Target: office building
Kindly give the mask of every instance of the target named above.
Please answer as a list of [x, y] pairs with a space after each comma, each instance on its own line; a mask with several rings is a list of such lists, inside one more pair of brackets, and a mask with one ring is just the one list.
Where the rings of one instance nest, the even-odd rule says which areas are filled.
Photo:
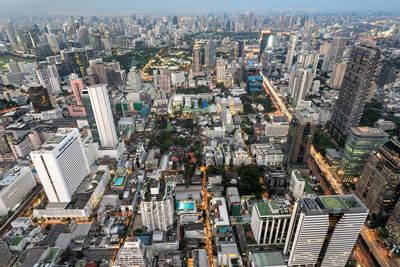
[[140, 204], [140, 210], [142, 218], [143, 224], [148, 231], [153, 231], [158, 230], [165, 231], [171, 227], [173, 223], [174, 215], [173, 184], [167, 183], [160, 181], [152, 180], [149, 184]]
[[9, 172], [4, 175], [0, 180], [0, 216], [6, 216], [9, 211], [14, 211], [28, 195], [36, 185], [36, 182], [34, 178], [32, 173], [28, 167], [21, 167], [16, 166]]
[[193, 48], [193, 59], [192, 57], [193, 62], [193, 66], [192, 67], [195, 74], [201, 71], [201, 47], [200, 43], [196, 42]]
[[341, 37], [336, 37], [334, 38], [333, 38], [332, 42], [329, 46], [327, 53], [324, 58], [322, 66], [322, 71], [327, 72], [328, 72], [332, 71], [334, 63], [340, 63], [343, 57], [344, 52], [347, 44], [347, 38]]
[[342, 62], [343, 63], [336, 63], [334, 66], [331, 78], [331, 87], [334, 89], [339, 89], [341, 86], [343, 81], [346, 68], [346, 63]]
[[290, 96], [293, 107], [297, 107], [309, 92], [311, 88], [314, 76], [311, 69], [297, 68], [297, 67], [292, 69], [289, 82], [289, 87], [288, 89]]
[[315, 77], [318, 65], [319, 57], [319, 53], [316, 51], [301, 51], [297, 56], [297, 60], [296, 65], [300, 65], [303, 69], [310, 69], [313, 75], [313, 79]]
[[86, 112], [90, 129], [91, 129], [94, 142], [99, 140], [102, 147], [114, 147], [118, 145], [118, 139], [114, 120], [114, 116], [111, 104], [110, 96], [108, 92], [107, 84], [100, 84], [98, 85], [88, 86], [83, 92], [83, 98]]
[[69, 76], [71, 89], [75, 98], [76, 102], [76, 104], [80, 106], [83, 105], [82, 96], [83, 91], [85, 87], [85, 85], [83, 81], [83, 79], [79, 78], [79, 76], [78, 75], [73, 73]]
[[31, 158], [50, 203], [51, 202], [70, 202], [72, 196], [85, 177], [89, 172], [89, 166], [78, 129], [72, 128], [60, 128], [57, 133], [46, 142], [41, 147], [38, 151], [32, 151], [30, 154]]
[[316, 123], [314, 119], [306, 114], [302, 113], [295, 113], [290, 124], [288, 137], [287, 148], [287, 164], [295, 164], [299, 163], [301, 164], [306, 163], [309, 157], [311, 145], [312, 145], [314, 135], [316, 128]]
[[288, 49], [285, 61], [284, 70], [285, 68], [286, 73], [289, 73], [292, 67], [293, 63], [294, 52], [296, 47], [297, 42], [297, 38], [298, 39], [296, 34], [292, 34], [291, 36], [290, 34], [290, 38], [287, 50]]
[[106, 69], [102, 60], [92, 60], [94, 61], [90, 61], [90, 66], [91, 74], [94, 75], [96, 82], [96, 84], [107, 84], [108, 86], [109, 81], [107, 75]]
[[387, 222], [386, 227], [387, 230], [389, 234], [389, 236], [388, 240], [392, 243], [395, 248], [400, 248], [400, 201], [398, 200]]
[[271, 121], [266, 123], [265, 126], [265, 135], [270, 143], [285, 143], [287, 139], [287, 137], [289, 130], [289, 125], [288, 118], [285, 116], [271, 116]]
[[205, 46], [205, 67], [210, 68], [215, 68], [216, 64], [217, 64], [216, 53], [216, 46], [214, 42], [214, 41], [210, 40], [212, 41], [208, 41]]
[[32, 105], [35, 112], [39, 113], [43, 111], [47, 111], [52, 109], [52, 105], [50, 100], [49, 95], [45, 87], [41, 86], [36, 86], [38, 87], [33, 87], [29, 88], [28, 93], [28, 95]]
[[309, 197], [300, 199], [297, 211], [298, 221], [293, 233], [294, 237], [292, 244], [284, 248], [284, 253], [290, 252], [288, 266], [292, 267], [309, 266], [334, 267], [344, 267], [350, 255], [366, 218], [368, 214], [368, 210], [355, 195], [351, 195], [337, 196], [333, 195], [329, 196]]
[[347, 64], [342, 84], [340, 88], [339, 96], [332, 112], [332, 115], [328, 129], [331, 135], [337, 140], [339, 144], [343, 144], [352, 127], [356, 127], [359, 125], [364, 109], [365, 103], [370, 92], [371, 83], [379, 57], [379, 53], [377, 49], [364, 46], [355, 46], [351, 51], [350, 58]]
[[146, 258], [145, 257], [145, 252], [146, 250], [144, 244], [137, 238], [130, 238], [126, 240], [125, 241], [122, 247], [119, 251], [116, 257], [116, 259], [113, 265], [115, 267], [128, 267], [132, 266], [143, 267], [149, 266]]
[[55, 94], [61, 92], [60, 80], [59, 76], [58, 71], [55, 65], [45, 63], [47, 64], [41, 64], [36, 71], [37, 76], [39, 81], [42, 86], [46, 88], [49, 93]]
[[162, 67], [164, 68], [160, 68], [160, 74], [158, 78], [159, 80], [159, 85], [160, 89], [166, 92], [170, 92], [171, 88], [171, 73], [168, 67]]
[[252, 144], [251, 147], [251, 153], [257, 164], [257, 165], [264, 166], [281, 166], [284, 160], [284, 153], [281, 149], [273, 147], [275, 146], [271, 144]]
[[357, 183], [356, 194], [363, 202], [371, 212], [378, 214], [382, 212], [390, 213], [394, 207], [400, 195], [400, 142], [394, 138], [371, 153], [362, 171], [362, 173]]
[[283, 202], [271, 201], [264, 203], [258, 203], [253, 205], [251, 221], [251, 227], [257, 244], [276, 246], [281, 246], [283, 247], [287, 240], [291, 217], [288, 206]]
[[260, 34], [259, 45], [260, 51], [260, 55], [264, 53], [266, 49], [271, 49], [273, 45], [273, 36], [271, 31], [269, 30], [262, 30]]
[[388, 141], [388, 136], [385, 132], [380, 129], [368, 127], [352, 127], [344, 148], [344, 153], [342, 158], [339, 164], [338, 170], [338, 174], [341, 178], [343, 182], [355, 182], [360, 175], [367, 160], [373, 150], [378, 148], [382, 145]]

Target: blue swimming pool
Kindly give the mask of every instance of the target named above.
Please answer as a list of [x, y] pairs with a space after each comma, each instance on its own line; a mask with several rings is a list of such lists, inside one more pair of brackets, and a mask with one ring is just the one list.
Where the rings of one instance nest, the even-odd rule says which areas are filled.
[[114, 186], [120, 186], [122, 185], [124, 181], [124, 177], [119, 176], [119, 177], [114, 178], [114, 182], [113, 180]]
[[178, 201], [176, 206], [177, 210], [194, 210], [195, 208], [195, 202], [193, 201]]

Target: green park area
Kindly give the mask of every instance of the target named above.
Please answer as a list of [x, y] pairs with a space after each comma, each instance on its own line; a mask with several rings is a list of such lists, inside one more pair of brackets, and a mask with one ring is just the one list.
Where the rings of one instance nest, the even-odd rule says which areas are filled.
[[314, 146], [316, 150], [324, 156], [326, 155], [326, 149], [333, 148], [335, 148], [334, 144], [333, 144], [327, 136], [321, 131], [317, 131], [314, 136], [313, 143]]

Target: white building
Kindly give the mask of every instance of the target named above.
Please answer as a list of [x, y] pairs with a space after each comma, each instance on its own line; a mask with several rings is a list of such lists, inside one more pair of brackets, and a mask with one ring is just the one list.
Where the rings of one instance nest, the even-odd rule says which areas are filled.
[[298, 170], [293, 170], [291, 174], [290, 184], [289, 188], [292, 193], [294, 198], [297, 200], [303, 197], [305, 185], [305, 181], [304, 179]]
[[230, 224], [228, 212], [226, 204], [225, 198], [221, 197], [223, 198], [212, 198], [210, 202], [210, 211], [213, 215], [214, 213], [214, 218], [212, 222], [213, 227], [217, 228], [230, 226]]
[[216, 77], [217, 83], [225, 82], [224, 81], [224, 80], [226, 72], [226, 68], [225, 61], [223, 59], [219, 59], [217, 60], [216, 73]]
[[255, 158], [257, 165], [266, 166], [277, 166], [282, 165], [284, 157], [284, 152], [280, 149], [276, 149], [273, 145], [269, 144], [252, 144], [251, 147], [251, 152], [253, 157]]
[[[299, 202], [298, 223], [294, 233], [293, 245], [291, 245], [288, 266], [313, 266], [318, 265], [324, 267], [343, 267], [346, 263], [368, 214], [368, 210], [355, 195], [334, 196], [323, 196], [306, 198], [302, 198]], [[288, 246], [285, 246], [284, 253], [288, 253]]]
[[153, 180], [148, 191], [140, 195], [144, 196], [140, 204], [140, 211], [142, 218], [143, 224], [147, 229], [149, 231], [160, 230], [164, 231], [168, 229], [173, 224], [174, 214], [173, 185], [169, 183], [165, 184], [165, 183], [159, 181]]
[[307, 95], [311, 88], [313, 80], [313, 74], [311, 69], [300, 68], [294, 67], [291, 73], [290, 77], [288, 91], [289, 89], [289, 94], [291, 98], [292, 105], [295, 107], [299, 104], [302, 99], [303, 101], [306, 95]]
[[39, 81], [41, 85], [47, 89], [48, 93], [57, 93], [61, 92], [60, 81], [58, 72], [56, 66], [52, 64], [44, 64], [46, 65], [42, 66], [36, 70], [36, 73]]
[[245, 149], [240, 148], [235, 150], [234, 150], [232, 154], [233, 165], [239, 166], [244, 165], [248, 165], [252, 163], [252, 159], [251, 157]]
[[289, 130], [289, 123], [286, 117], [278, 116], [273, 116], [271, 122], [268, 122], [265, 126], [265, 134], [271, 143], [285, 143], [287, 139], [287, 137]]
[[145, 267], [149, 265], [145, 263], [147, 262], [145, 258], [145, 248], [143, 244], [141, 243], [140, 239], [129, 239], [125, 241], [121, 249], [120, 249], [115, 261], [113, 265], [113, 267], [129, 267], [133, 266], [138, 267]]
[[60, 128], [58, 132], [44, 144], [41, 147], [38, 151], [33, 151], [30, 153], [32, 161], [45, 190], [47, 196], [50, 202], [70, 202], [73, 194], [85, 177], [89, 172], [89, 166], [78, 129], [70, 128]]
[[118, 143], [118, 139], [116, 131], [112, 109], [108, 92], [107, 84], [97, 84], [99, 85], [88, 86], [86, 90], [82, 93], [88, 93], [89, 95], [91, 106], [96, 124], [97, 129], [100, 141], [102, 147], [115, 147]]
[[14, 210], [18, 206], [32, 189], [36, 186], [35, 180], [29, 168], [27, 167], [20, 168], [16, 166], [7, 174], [0, 180], [0, 216], [8, 215], [8, 211]]
[[289, 211], [288, 207], [286, 203], [282, 202], [270, 201], [272, 202], [254, 204], [253, 207], [251, 221], [251, 227], [257, 244], [272, 245], [284, 245], [288, 239], [289, 228], [291, 219], [291, 215]]

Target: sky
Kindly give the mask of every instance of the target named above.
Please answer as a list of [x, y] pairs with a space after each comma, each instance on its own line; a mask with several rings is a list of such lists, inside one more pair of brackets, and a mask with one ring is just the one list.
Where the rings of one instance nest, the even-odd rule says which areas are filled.
[[200, 12], [220, 12], [269, 11], [286, 10], [290, 9], [295, 10], [315, 10], [324, 11], [347, 10], [357, 11], [358, 10], [379, 10], [400, 11], [400, 0], [0, 0], [0, 17], [32, 15], [42, 15], [54, 13], [83, 12], [106, 12], [111, 13], [126, 12], [137, 13], [144, 12], [149, 13]]

